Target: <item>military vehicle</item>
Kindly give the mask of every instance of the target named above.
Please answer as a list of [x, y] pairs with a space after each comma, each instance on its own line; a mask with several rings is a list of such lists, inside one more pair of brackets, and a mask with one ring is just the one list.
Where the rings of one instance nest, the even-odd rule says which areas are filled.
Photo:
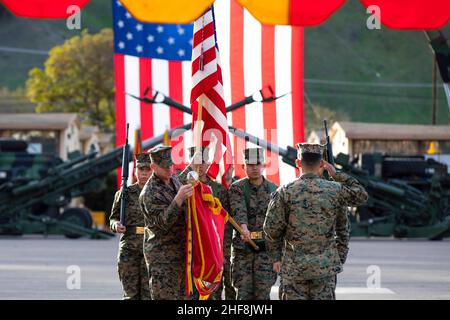
[[[426, 159], [422, 156], [393, 156], [377, 154], [366, 154], [361, 156], [361, 161], [358, 157], [350, 161], [349, 156], [344, 154], [338, 154], [334, 160], [338, 169], [355, 177], [366, 189], [369, 194], [369, 200], [367, 204], [349, 212], [351, 224], [351, 235], [355, 237], [383, 237], [410, 238], [426, 238], [432, 240], [437, 240], [450, 236], [450, 177], [447, 166], [432, 159]], [[230, 132], [242, 138], [266, 149], [279, 154], [285, 163], [294, 166], [297, 153], [295, 149], [291, 147], [283, 148], [230, 126]]]
[[[435, 240], [450, 236], [450, 176], [445, 165], [431, 159], [425, 160], [424, 156], [392, 156], [375, 154], [371, 155], [362, 155], [362, 163], [358, 158], [351, 161], [347, 155], [339, 154], [334, 161], [339, 169], [353, 176], [364, 185], [369, 194], [369, 200], [366, 205], [349, 212], [351, 223], [351, 236], [373, 237], [424, 238]], [[240, 129], [229, 126], [230, 133], [270, 151], [279, 154], [284, 162], [294, 167], [297, 156], [297, 150], [290, 146], [283, 148], [265, 140], [252, 135]], [[148, 103], [154, 103], [159, 97], [159, 101], [184, 112], [192, 113], [187, 107], [155, 91], [153, 97], [135, 98]], [[266, 94], [263, 90], [227, 108], [227, 112], [259, 100], [282, 98], [271, 94]]]
[[[122, 149], [118, 148], [105, 155], [99, 157], [94, 153], [77, 157], [67, 162], [49, 158], [44, 155], [32, 157], [25, 155], [21, 159], [17, 155], [18, 151], [2, 151], [0, 158], [0, 179], [7, 181], [0, 185], [0, 233], [18, 234], [25, 233], [64, 234], [70, 237], [88, 236], [95, 237], [108, 237], [103, 232], [90, 229], [91, 225], [90, 216], [81, 209], [66, 207], [72, 198], [98, 190], [102, 183], [102, 177], [121, 165]], [[351, 211], [352, 236], [392, 236], [402, 238], [418, 238], [439, 239], [450, 236], [450, 178], [446, 166], [430, 159], [415, 156], [409, 157], [395, 157], [384, 155], [362, 155], [361, 160], [357, 159], [350, 160], [348, 156], [340, 154], [336, 157], [335, 162], [339, 169], [355, 177], [365, 186], [369, 194], [368, 204]], [[296, 150], [290, 146], [283, 148], [233, 127], [229, 127], [230, 133], [279, 154], [288, 165], [295, 166]], [[281, 97], [275, 97], [273, 93], [262, 90], [228, 107], [227, 112], [256, 101], [272, 101]], [[191, 113], [189, 108], [155, 91], [154, 97], [136, 98], [148, 103], [165, 103], [172, 107]], [[164, 134], [143, 142], [142, 149], [148, 149], [164, 141]], [[191, 123], [171, 130], [168, 135], [172, 138], [191, 128]], [[8, 142], [10, 149], [19, 148], [19, 143]], [[28, 165], [18, 166], [21, 161]]]
[[[104, 186], [104, 177], [121, 165], [122, 161], [122, 148], [117, 148], [100, 157], [95, 151], [85, 155], [73, 155], [71, 160], [64, 162], [55, 156], [43, 154], [30, 154], [26, 151], [27, 145], [25, 141], [3, 140], [0, 144], [0, 210], [0, 234], [18, 235], [25, 234], [62, 234], [70, 238], [77, 238], [83, 236], [88, 236], [92, 238], [109, 238], [113, 234], [101, 230], [93, 229], [91, 215], [87, 209], [70, 207], [71, 199], [97, 191]], [[142, 148], [148, 149], [162, 142], [165, 136], [161, 135], [142, 142]], [[132, 161], [132, 151], [128, 161]], [[191, 128], [185, 125], [185, 129]]]
[[399, 238], [425, 238], [436, 240], [450, 236], [450, 175], [447, 171], [447, 166], [432, 159], [427, 160], [422, 156], [394, 156], [375, 154], [362, 156], [363, 159], [359, 167], [356, 160], [350, 163], [348, 155], [339, 154], [336, 159], [336, 164], [340, 166], [343, 171], [349, 173], [364, 185], [370, 196], [367, 204], [352, 212], [352, 236], [393, 236]]
[[[0, 146], [0, 234], [18, 235], [25, 234], [62, 234], [70, 238], [77, 238], [83, 236], [88, 236], [92, 238], [108, 238], [113, 234], [92, 228], [92, 217], [86, 208], [70, 207], [70, 203], [73, 198], [97, 192], [105, 187], [105, 176], [122, 165], [122, 147], [118, 148], [100, 157], [95, 151], [85, 155], [73, 153], [68, 161], [64, 162], [56, 156], [44, 154], [31, 154], [27, 152], [27, 145], [26, 141], [2, 140]], [[267, 87], [228, 107], [229, 111], [236, 109], [256, 101], [273, 101], [281, 97], [275, 97], [271, 87]], [[146, 96], [149, 89], [146, 89], [143, 98], [132, 96], [148, 103], [165, 103], [172, 107], [179, 107], [185, 112], [191, 113], [191, 109], [180, 104], [159, 92], [154, 91], [152, 99]], [[148, 149], [164, 141], [164, 134], [142, 142], [142, 149]], [[187, 124], [169, 131], [169, 137], [174, 137], [191, 128], [191, 124]], [[132, 150], [128, 161], [132, 161]]]

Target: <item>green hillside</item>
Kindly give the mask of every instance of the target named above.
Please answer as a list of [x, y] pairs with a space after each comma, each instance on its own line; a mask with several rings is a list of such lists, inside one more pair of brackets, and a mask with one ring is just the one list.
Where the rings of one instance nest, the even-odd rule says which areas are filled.
[[[358, 1], [347, 1], [347, 4], [322, 26], [305, 29], [305, 93], [307, 98], [306, 109], [313, 105], [319, 105], [337, 112], [337, 118], [346, 117], [355, 121], [376, 122], [424, 123], [431, 123], [431, 99], [432, 55], [423, 33], [418, 31], [395, 31], [384, 28], [380, 30], [367, 30], [366, 25], [367, 15]], [[44, 21], [17, 19], [3, 9], [0, 13], [0, 87], [12, 89], [23, 87], [30, 69], [36, 66], [42, 67], [46, 58], [44, 54], [19, 53], [6, 51], [1, 48], [27, 48], [44, 52], [80, 32], [67, 30], [64, 21]], [[82, 28], [87, 28], [92, 32], [111, 26], [111, 0], [92, 0], [82, 13]], [[449, 114], [442, 88], [440, 85], [438, 104], [438, 123], [442, 124], [449, 123]]]
[[[433, 58], [423, 31], [397, 31], [384, 28], [380, 30], [370, 30], [366, 28], [367, 15], [360, 4], [355, 1], [347, 1], [346, 5], [320, 27], [307, 29], [305, 33], [305, 93], [313, 104], [318, 104], [334, 110], [348, 114], [353, 121], [380, 122], [431, 123], [432, 68]], [[439, 83], [438, 122], [444, 124], [449, 122], [449, 113], [442, 87]], [[329, 83], [310, 83], [307, 79], [323, 79]], [[420, 84], [418, 87], [405, 84]]]
[[[61, 44], [64, 40], [79, 34], [81, 30], [69, 30], [67, 29], [65, 20], [35, 20], [18, 18], [13, 16], [0, 5], [0, 25], [0, 87], [7, 87], [11, 89], [24, 86], [24, 83], [28, 77], [28, 71], [34, 67], [42, 67], [48, 55], [38, 52], [34, 54], [28, 53], [2, 51], [2, 47], [11, 48], [23, 48], [46, 52], [56, 45]], [[81, 29], [87, 28], [91, 32], [95, 32], [105, 27], [111, 27], [112, 17], [111, 1], [107, 0], [92, 0], [81, 13]]]

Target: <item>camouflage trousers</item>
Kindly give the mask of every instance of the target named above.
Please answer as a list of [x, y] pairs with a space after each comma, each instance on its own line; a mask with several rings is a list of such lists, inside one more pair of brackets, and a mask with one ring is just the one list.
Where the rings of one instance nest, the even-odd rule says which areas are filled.
[[232, 286], [231, 271], [231, 248], [233, 229], [230, 224], [226, 224], [225, 227], [224, 238], [223, 242], [224, 248], [224, 268], [222, 280], [221, 284], [217, 290], [213, 294], [210, 298], [212, 300], [222, 300], [222, 292], [225, 287], [225, 300], [236, 300], [236, 295], [234, 287]]
[[224, 262], [224, 268], [222, 280], [221, 284], [211, 297], [211, 299], [216, 300], [222, 300], [222, 294], [224, 287], [225, 289], [225, 300], [234, 300], [236, 299], [236, 295], [234, 287], [232, 286], [231, 271], [231, 260], [230, 262], [231, 257], [230, 254], [225, 254], [224, 257], [225, 261]]
[[[283, 294], [284, 290], [283, 285], [283, 279], [284, 278], [280, 277], [279, 289], [278, 294], [278, 298], [279, 300], [283, 300]], [[281, 275], [281, 272], [280, 273]]]
[[336, 276], [332, 274], [332, 276], [325, 277], [317, 279], [307, 280], [301, 279], [297, 280], [293, 279], [283, 279], [283, 291], [281, 296], [282, 300], [335, 300]]
[[123, 300], [149, 300], [150, 298], [149, 279], [142, 249], [142, 243], [131, 245], [128, 243], [121, 244], [118, 256], [118, 270], [119, 278], [121, 282], [123, 290]]
[[266, 251], [257, 253], [240, 249], [234, 249], [232, 255], [232, 261], [231, 265], [232, 275], [232, 283], [236, 291], [236, 300], [269, 300], [271, 288], [276, 280], [276, 274], [273, 270], [273, 263]]
[[184, 262], [170, 263], [158, 263], [157, 261], [153, 261], [146, 256], [147, 267], [150, 275], [150, 291], [152, 300], [184, 300], [185, 296], [185, 289]]

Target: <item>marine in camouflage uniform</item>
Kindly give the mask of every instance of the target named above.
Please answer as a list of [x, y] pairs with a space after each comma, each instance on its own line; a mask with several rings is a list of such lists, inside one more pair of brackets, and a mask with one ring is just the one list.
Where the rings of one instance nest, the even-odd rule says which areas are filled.
[[[224, 266], [222, 284], [216, 290], [211, 297], [213, 300], [221, 300], [223, 288], [225, 288], [225, 300], [235, 300], [235, 291], [231, 282], [231, 241], [233, 229], [230, 223], [225, 224], [223, 248], [224, 258]], [[200, 168], [200, 181], [210, 186], [212, 190], [214, 197], [217, 197], [220, 201], [224, 209], [228, 212], [230, 211], [228, 191], [225, 186], [211, 179], [206, 172], [209, 166], [209, 148], [205, 147], [201, 149], [202, 157], [202, 166]], [[194, 169], [190, 167], [195, 165], [191, 164], [181, 173], [180, 178], [182, 181], [186, 181], [186, 174]], [[194, 146], [189, 149], [190, 158], [193, 159], [196, 149]]]
[[[230, 205], [232, 214], [237, 223], [242, 226], [245, 232], [250, 231], [253, 236], [251, 237], [262, 250], [256, 252], [247, 244], [242, 240], [240, 235], [235, 231], [233, 232], [232, 249], [232, 262], [231, 264], [233, 285], [236, 291], [236, 299], [241, 300], [269, 300], [271, 287], [275, 283], [277, 274], [273, 271], [273, 266], [275, 262], [280, 261], [280, 257], [269, 254], [268, 247], [275, 244], [268, 243], [264, 237], [263, 230], [263, 224], [270, 198], [270, 193], [276, 190], [276, 185], [263, 177], [262, 172], [264, 161], [263, 149], [259, 148], [249, 148], [244, 151], [244, 155], [247, 177], [234, 182], [229, 189]], [[259, 185], [253, 184], [250, 180], [256, 181], [258, 177], [261, 182]], [[281, 253], [281, 248], [271, 249], [271, 252]]]
[[127, 187], [126, 197], [125, 222], [124, 220], [125, 227], [120, 224], [120, 215], [121, 189], [115, 195], [110, 218], [110, 228], [115, 232], [121, 232], [118, 257], [118, 272], [123, 290], [123, 299], [138, 300], [150, 300], [149, 279], [145, 262], [143, 251], [144, 217], [138, 202], [140, 193], [150, 174], [150, 160], [149, 155], [144, 153], [136, 155], [136, 174], [138, 178], [138, 182]]
[[185, 240], [186, 235], [185, 214], [185, 199], [192, 194], [192, 186], [184, 185], [176, 175], [171, 174], [172, 161], [171, 154], [171, 147], [160, 146], [154, 148], [150, 151], [153, 173], [141, 193], [139, 200], [145, 219], [144, 254], [150, 278], [151, 299], [156, 300], [182, 300], [185, 295]]
[[[302, 175], [294, 181], [281, 187], [274, 193], [270, 202], [264, 226], [264, 231], [270, 240], [278, 244], [285, 240], [284, 254], [282, 262], [282, 278], [283, 288], [282, 299], [286, 300], [309, 299], [335, 299], [336, 274], [342, 271], [348, 250], [349, 224], [345, 207], [350, 206], [358, 206], [364, 204], [368, 198], [368, 194], [356, 179], [343, 173], [337, 173], [331, 165], [322, 160], [323, 146], [316, 144], [297, 144], [298, 154], [297, 166], [302, 167]], [[334, 181], [328, 181], [321, 177], [323, 169], [327, 170]]]

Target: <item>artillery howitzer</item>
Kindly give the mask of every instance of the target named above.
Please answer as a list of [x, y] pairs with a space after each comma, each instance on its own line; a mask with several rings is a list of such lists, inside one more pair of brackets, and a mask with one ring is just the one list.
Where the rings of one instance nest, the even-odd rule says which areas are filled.
[[[67, 208], [73, 198], [101, 190], [104, 186], [104, 177], [122, 164], [122, 148], [118, 148], [100, 157], [94, 152], [84, 156], [79, 156], [67, 162], [62, 162], [59, 158], [49, 155], [32, 155], [24, 151], [27, 147], [26, 142], [8, 140], [0, 144], [1, 153], [0, 158], [0, 234], [63, 234], [71, 238], [76, 238], [82, 236], [89, 236], [95, 238], [108, 238], [111, 234], [101, 231], [92, 229], [92, 219], [88, 210], [83, 208]], [[228, 107], [230, 111], [256, 101], [273, 101], [281, 97], [273, 97], [273, 92], [270, 88], [266, 88]], [[153, 98], [146, 98], [147, 89], [143, 98], [134, 97], [148, 103], [163, 103], [190, 113], [190, 109], [156, 91]], [[143, 142], [142, 149], [148, 149], [163, 142], [165, 135], [159, 135]], [[170, 137], [178, 135], [191, 128], [191, 123], [169, 131]], [[128, 161], [132, 161], [132, 150]], [[21, 159], [22, 163], [16, 160]]]
[[[355, 163], [350, 163], [348, 155], [340, 154], [335, 159], [335, 163], [340, 170], [355, 177], [366, 189], [369, 194], [369, 199], [366, 205], [353, 210], [350, 214], [352, 236], [378, 236], [385, 237], [392, 236], [400, 238], [418, 238], [439, 239], [450, 236], [450, 176], [447, 172], [446, 166], [431, 159], [427, 160], [427, 166], [417, 160], [407, 166], [404, 159], [397, 159], [398, 163], [392, 164], [393, 157], [385, 157], [385, 177], [378, 177], [366, 170], [357, 167]], [[289, 146], [285, 149], [262, 139], [249, 134], [241, 130], [230, 127], [230, 132], [265, 149], [279, 154], [284, 162], [294, 167], [297, 155], [296, 150]], [[411, 171], [411, 166], [415, 166], [415, 171]], [[394, 170], [393, 167], [400, 167], [400, 170]], [[418, 171], [425, 174], [418, 176]], [[423, 169], [417, 170], [417, 166]], [[409, 172], [405, 172], [405, 167]]]
[[[405, 163], [392, 163], [386, 166], [385, 172], [394, 172], [399, 175], [397, 180], [395, 175], [384, 180], [371, 174], [366, 170], [360, 169], [350, 162], [348, 156], [341, 154], [334, 160], [341, 170], [353, 176], [364, 185], [369, 194], [369, 200], [366, 205], [358, 208], [351, 213], [352, 236], [387, 236], [438, 239], [450, 236], [450, 179], [446, 167], [436, 162], [430, 164], [429, 168], [440, 174], [434, 174], [432, 178], [423, 176], [421, 181], [417, 179], [412, 168], [417, 168], [417, 163], [405, 167]], [[296, 150], [290, 146], [282, 148], [270, 142], [247, 133], [242, 130], [229, 126], [229, 132], [243, 139], [275, 153], [279, 154], [284, 162], [294, 167], [297, 156]], [[190, 113], [189, 108], [156, 92], [153, 98], [136, 98], [145, 102], [151, 103], [155, 102], [157, 95], [161, 96], [159, 101], [184, 112]], [[256, 100], [250, 96], [227, 108], [227, 112]], [[407, 170], [405, 171], [397, 170], [391, 170], [394, 165]], [[332, 162], [331, 155], [327, 161]], [[275, 99], [280, 97], [271, 97]]]
[[[72, 198], [100, 189], [104, 176], [121, 165], [122, 148], [118, 148], [100, 157], [93, 153], [63, 163], [56, 161], [47, 165], [41, 177], [29, 179], [14, 177], [5, 183], [1, 184], [7, 173], [2, 172], [2, 163], [3, 151], [0, 160], [0, 233], [18, 234], [25, 233], [65, 234], [70, 237], [77, 237], [85, 235], [93, 237], [109, 237], [104, 233], [91, 229], [92, 221], [88, 212], [78, 208], [68, 208], [60, 215], [60, 210], [67, 205]], [[445, 167], [445, 175], [441, 164], [436, 162], [429, 165], [441, 173], [423, 181], [419, 191], [417, 181], [390, 178], [386, 181], [350, 163], [348, 156], [338, 155], [335, 162], [342, 170], [358, 179], [366, 188], [369, 194], [368, 204], [355, 210], [351, 216], [353, 236], [374, 236], [425, 237], [431, 239], [439, 239], [450, 235], [450, 179]], [[239, 129], [229, 127], [230, 133], [280, 155], [285, 163], [294, 166], [297, 155], [296, 150], [289, 146], [284, 149], [274, 144], [249, 134]], [[164, 134], [142, 142], [142, 149], [148, 149], [164, 141]], [[227, 112], [256, 101], [252, 95], [227, 108]], [[186, 112], [188, 108], [172, 100], [163, 97], [163, 103]], [[169, 136], [174, 137], [191, 128], [191, 123], [169, 131]], [[261, 101], [271, 101], [280, 97], [265, 96], [261, 91]], [[159, 102], [142, 98], [134, 97], [149, 103]]]
[[[351, 236], [394, 236], [400, 238], [418, 238], [439, 239], [450, 236], [450, 177], [446, 171], [446, 166], [434, 161], [429, 161], [430, 166], [439, 168], [432, 177], [418, 179], [413, 170], [409, 175], [403, 176], [405, 165], [407, 169], [406, 157], [397, 157], [398, 164], [393, 164], [395, 158], [386, 156], [385, 171], [389, 171], [388, 177], [382, 175], [378, 177], [370, 174], [368, 170], [358, 168], [354, 163], [350, 163], [348, 155], [340, 154], [336, 158], [336, 164], [340, 166], [342, 170], [356, 178], [366, 189], [369, 194], [369, 199], [366, 205], [358, 208], [351, 214], [352, 227]], [[418, 167], [424, 167], [416, 157], [415, 161], [409, 164]], [[396, 166], [400, 168], [396, 177], [395, 170], [391, 169]], [[445, 173], [442, 171], [445, 166]]]
[[[89, 236], [93, 238], [109, 238], [112, 234], [103, 231], [92, 229], [92, 219], [88, 210], [83, 208], [73, 208], [67, 207], [73, 198], [88, 194], [101, 189], [105, 185], [103, 177], [120, 166], [122, 162], [122, 148], [117, 148], [102, 156], [98, 156], [96, 152], [92, 152], [87, 155], [81, 155], [69, 161], [63, 162], [58, 158], [47, 155], [31, 155], [25, 152], [26, 146], [19, 148], [1, 148], [2, 145], [12, 145], [16, 146], [25, 143], [11, 140], [0, 145], [1, 152], [0, 159], [0, 177], [3, 182], [0, 186], [0, 234], [63, 234], [71, 238], [77, 238], [83, 236]], [[142, 142], [143, 148], [148, 149], [162, 142], [165, 136], [161, 135]], [[23, 161], [20, 166], [14, 165], [14, 161], [18, 162]], [[132, 161], [132, 151], [128, 161]]]

